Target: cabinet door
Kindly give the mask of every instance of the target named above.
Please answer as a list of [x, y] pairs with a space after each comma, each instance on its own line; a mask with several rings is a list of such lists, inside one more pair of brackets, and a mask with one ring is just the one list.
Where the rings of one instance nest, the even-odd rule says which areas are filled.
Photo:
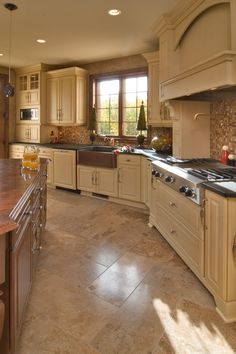
[[[53, 170], [52, 172], [53, 167], [52, 154], [48, 151], [48, 153], [43, 153], [42, 150], [45, 150], [40, 148], [39, 157], [42, 158], [48, 159], [47, 170], [47, 184], [52, 184], [52, 174]], [[46, 149], [48, 150], [50, 149]]]
[[141, 162], [141, 201], [144, 202], [150, 209], [150, 205], [151, 187], [151, 163], [146, 157], [142, 157]]
[[40, 127], [36, 125], [17, 125], [16, 128], [16, 137], [17, 141], [22, 142], [29, 142], [36, 143], [40, 142]]
[[40, 102], [40, 73], [36, 72], [38, 73], [31, 73], [27, 74], [19, 75], [17, 79], [18, 82], [17, 87], [17, 92], [18, 102], [17, 100], [18, 105], [29, 105], [39, 104]]
[[97, 169], [96, 174], [96, 179], [97, 191], [98, 193], [110, 196], [117, 196], [118, 194], [118, 186], [117, 169]]
[[64, 77], [60, 78], [60, 98], [59, 117], [60, 123], [67, 124], [71, 124], [75, 123], [75, 77], [71, 76], [67, 76], [69, 77]]
[[31, 125], [33, 126], [29, 126], [30, 132], [29, 142], [33, 142], [37, 143], [40, 142], [40, 128], [39, 126]]
[[76, 189], [76, 155], [75, 151], [65, 150], [54, 150], [53, 153], [53, 183], [54, 185], [66, 188], [72, 189]]
[[217, 294], [221, 297], [226, 300], [226, 257], [227, 239], [224, 238], [224, 235], [227, 235], [227, 199], [220, 196], [214, 193], [206, 191], [206, 200], [205, 241], [205, 273], [206, 281], [212, 291]]
[[77, 189], [79, 189], [83, 191], [95, 192], [96, 185], [95, 184], [96, 173], [94, 167], [90, 167], [79, 165], [77, 167]]
[[31, 219], [28, 217], [18, 237], [19, 243], [16, 244], [16, 246], [11, 253], [11, 262], [12, 266], [11, 271], [11, 342], [14, 348], [16, 342], [19, 335], [20, 329], [22, 322], [23, 316], [30, 290], [31, 286], [32, 279], [31, 268]]
[[59, 124], [59, 79], [57, 78], [51, 78], [47, 80], [47, 122], [50, 124]]
[[140, 190], [141, 186], [140, 175], [140, 166], [136, 165], [130, 165], [120, 164], [118, 173], [119, 175], [118, 179], [119, 183], [119, 197], [122, 198], [135, 201], [141, 201], [141, 195]]

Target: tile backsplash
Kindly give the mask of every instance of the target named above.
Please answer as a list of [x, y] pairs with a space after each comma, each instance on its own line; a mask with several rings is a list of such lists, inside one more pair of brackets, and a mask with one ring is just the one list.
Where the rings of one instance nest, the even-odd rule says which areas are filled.
[[216, 101], [212, 104], [211, 112], [210, 131], [210, 143], [211, 157], [216, 159], [220, 159], [221, 151], [223, 145], [229, 145], [230, 151], [236, 153], [236, 99], [232, 98], [227, 98], [229, 99], [224, 99]]

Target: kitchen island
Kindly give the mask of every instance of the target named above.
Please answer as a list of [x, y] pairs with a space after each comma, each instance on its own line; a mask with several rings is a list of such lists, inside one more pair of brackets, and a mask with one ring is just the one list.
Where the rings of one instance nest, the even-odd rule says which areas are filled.
[[0, 161], [0, 267], [0, 352], [6, 354], [10, 353], [14, 354], [21, 327], [22, 322], [30, 291], [35, 267], [40, 249], [41, 239], [41, 235], [46, 223], [46, 206], [47, 188], [46, 184], [47, 174], [47, 162], [44, 158], [40, 160], [40, 167], [38, 171], [33, 171], [23, 170], [21, 166], [21, 160], [12, 159], [12, 160], [4, 159]]

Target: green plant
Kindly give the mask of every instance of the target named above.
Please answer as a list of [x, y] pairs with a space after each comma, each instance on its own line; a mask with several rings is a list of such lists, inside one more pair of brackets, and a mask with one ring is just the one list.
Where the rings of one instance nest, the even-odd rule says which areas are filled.
[[95, 132], [96, 130], [96, 109], [95, 105], [94, 105], [91, 111], [91, 113], [88, 124], [88, 130], [92, 132]]
[[144, 104], [143, 100], [142, 103], [140, 107], [139, 117], [138, 119], [137, 126], [137, 130], [140, 131], [140, 135], [142, 135], [142, 131], [147, 130], [146, 121], [144, 105]]

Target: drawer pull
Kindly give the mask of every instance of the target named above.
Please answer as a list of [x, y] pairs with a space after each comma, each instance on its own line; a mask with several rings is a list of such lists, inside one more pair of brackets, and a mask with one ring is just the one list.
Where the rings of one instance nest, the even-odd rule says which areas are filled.
[[130, 159], [126, 159], [126, 162], [130, 162], [131, 160]]
[[177, 232], [173, 229], [170, 229], [170, 233], [173, 234]]
[[1, 289], [0, 292], [0, 297], [4, 295], [4, 293]]
[[177, 205], [175, 203], [170, 201], [169, 204], [172, 208], [173, 207]]
[[31, 210], [29, 211], [24, 213], [24, 215], [32, 215], [33, 211]]

